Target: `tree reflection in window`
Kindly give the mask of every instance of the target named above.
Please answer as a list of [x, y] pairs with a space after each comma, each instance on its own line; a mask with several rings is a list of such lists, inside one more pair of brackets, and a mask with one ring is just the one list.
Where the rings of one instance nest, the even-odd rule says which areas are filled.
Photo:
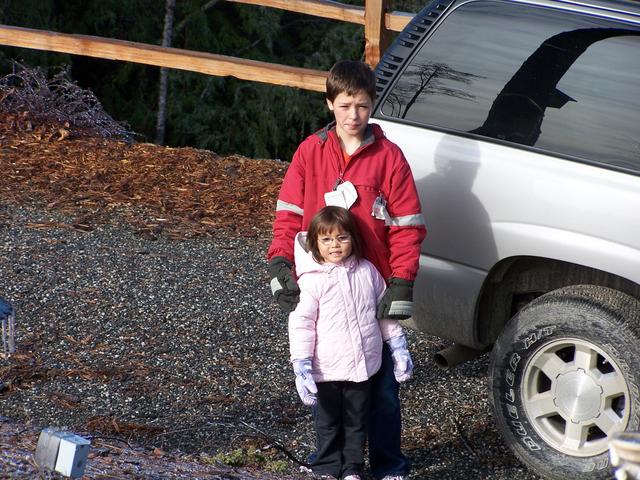
[[398, 84], [388, 96], [383, 106], [383, 113], [387, 115], [405, 119], [409, 111], [417, 102], [425, 102], [427, 94], [436, 94], [448, 96], [453, 96], [464, 99], [473, 100], [475, 96], [462, 89], [454, 88], [444, 82], [460, 82], [466, 86], [471, 85], [473, 78], [482, 78], [474, 74], [458, 71], [445, 64], [429, 62], [425, 63], [417, 63], [409, 67]]

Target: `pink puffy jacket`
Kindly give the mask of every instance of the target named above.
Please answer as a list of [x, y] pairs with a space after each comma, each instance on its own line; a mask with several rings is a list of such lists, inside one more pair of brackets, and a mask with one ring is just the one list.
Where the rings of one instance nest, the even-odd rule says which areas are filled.
[[298, 281], [301, 291], [299, 304], [289, 317], [289, 331], [291, 360], [312, 359], [312, 372], [315, 382], [338, 381], [363, 382], [377, 372], [381, 364], [382, 341], [403, 334], [403, 329], [396, 320], [376, 320], [376, 306], [385, 289], [384, 279], [371, 263], [365, 259], [357, 260], [350, 257], [340, 264], [318, 263], [305, 248], [306, 232], [296, 234], [294, 251]]

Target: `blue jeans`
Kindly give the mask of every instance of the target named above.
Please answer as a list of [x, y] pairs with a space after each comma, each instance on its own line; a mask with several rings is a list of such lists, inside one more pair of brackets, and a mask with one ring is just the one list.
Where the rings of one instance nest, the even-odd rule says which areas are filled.
[[376, 479], [380, 479], [387, 475], [408, 475], [411, 466], [409, 461], [401, 451], [401, 409], [399, 395], [399, 384], [395, 379], [393, 372], [393, 362], [389, 346], [384, 342], [383, 347], [381, 368], [371, 379], [370, 415], [368, 436], [369, 450], [369, 461], [372, 474]]

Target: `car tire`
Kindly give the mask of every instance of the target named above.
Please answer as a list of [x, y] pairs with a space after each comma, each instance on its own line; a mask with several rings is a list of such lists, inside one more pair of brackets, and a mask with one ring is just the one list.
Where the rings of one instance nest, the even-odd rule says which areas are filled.
[[613, 289], [597, 286], [579, 285], [559, 289], [538, 297], [520, 310], [508, 323], [494, 345], [490, 367], [490, 397], [498, 429], [507, 444], [521, 461], [538, 474], [548, 479], [598, 479], [611, 477], [608, 453], [608, 438], [617, 431], [639, 429], [640, 422], [640, 301]]

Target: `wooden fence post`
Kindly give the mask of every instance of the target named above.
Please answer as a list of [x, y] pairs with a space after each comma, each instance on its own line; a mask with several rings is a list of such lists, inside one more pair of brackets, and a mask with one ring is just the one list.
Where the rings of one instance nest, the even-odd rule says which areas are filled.
[[390, 32], [386, 29], [385, 22], [385, 15], [388, 5], [388, 0], [365, 0], [365, 62], [373, 68], [376, 66], [385, 50], [389, 45], [391, 38]]

